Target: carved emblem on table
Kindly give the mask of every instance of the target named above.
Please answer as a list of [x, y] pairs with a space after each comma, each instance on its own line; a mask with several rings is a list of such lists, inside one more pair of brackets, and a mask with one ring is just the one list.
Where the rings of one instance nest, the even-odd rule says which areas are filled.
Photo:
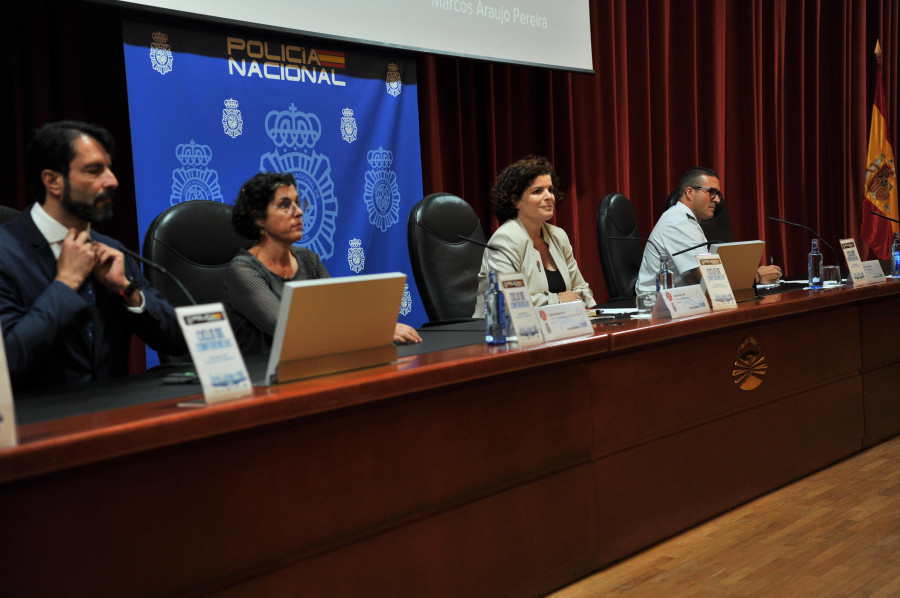
[[766, 359], [757, 341], [752, 337], [747, 337], [738, 347], [732, 375], [735, 383], [740, 389], [748, 391], [757, 388], [762, 382], [768, 367]]

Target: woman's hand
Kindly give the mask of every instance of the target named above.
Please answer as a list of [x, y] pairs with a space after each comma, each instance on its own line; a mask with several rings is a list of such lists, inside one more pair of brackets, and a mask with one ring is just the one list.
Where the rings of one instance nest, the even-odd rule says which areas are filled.
[[395, 327], [394, 338], [394, 342], [397, 342], [405, 344], [414, 343], [418, 343], [422, 341], [421, 337], [415, 329], [405, 324], [397, 323]]
[[560, 303], [572, 302], [577, 301], [581, 301], [582, 299], [580, 295], [573, 291], [565, 291], [558, 294], [558, 298]]

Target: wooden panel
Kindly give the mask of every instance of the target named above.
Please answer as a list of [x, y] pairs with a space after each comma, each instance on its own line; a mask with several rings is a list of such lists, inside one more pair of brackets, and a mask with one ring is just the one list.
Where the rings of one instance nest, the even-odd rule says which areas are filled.
[[[311, 421], [289, 422], [199, 442], [5, 486], [0, 497], [0, 511], [6, 514], [2, 538], [16, 558], [0, 563], [0, 579], [9, 595], [162, 595], [263, 568], [281, 566], [516, 485], [589, 461], [591, 441], [589, 396], [579, 387], [586, 374], [584, 366], [557, 367], [550, 377], [543, 370], [514, 377], [524, 390], [519, 396], [507, 392], [512, 378], [506, 377], [482, 385], [437, 391], [382, 407], [335, 412]], [[461, 540], [471, 530], [459, 530]]]
[[865, 403], [865, 436], [864, 443], [865, 447], [872, 446], [900, 434], [900, 391], [898, 391], [898, 380], [900, 380], [900, 364], [893, 364], [864, 374], [863, 379]]
[[782, 400], [600, 459], [596, 463], [601, 561], [605, 564], [619, 559], [746, 501], [860, 450], [863, 427], [861, 412], [861, 380], [855, 377]]
[[862, 365], [864, 372], [900, 362], [900, 350], [898, 350], [898, 339], [900, 339], [900, 297], [891, 297], [886, 299], [871, 301], [861, 306]]
[[[859, 355], [858, 307], [846, 306], [824, 312], [731, 328], [614, 356], [592, 363], [590, 377], [594, 396], [595, 456], [608, 454], [636, 444], [771, 401], [790, 393], [817, 386], [835, 378], [858, 374], [860, 360]], [[743, 390], [736, 385], [732, 374], [739, 347], [751, 336], [756, 341], [768, 367], [760, 385], [752, 390]]]
[[515, 597], [542, 596], [598, 568], [596, 525], [592, 495], [593, 483], [592, 466], [585, 466], [514, 489], [387, 533], [231, 588], [221, 595], [231, 597], [284, 596], [374, 597]]

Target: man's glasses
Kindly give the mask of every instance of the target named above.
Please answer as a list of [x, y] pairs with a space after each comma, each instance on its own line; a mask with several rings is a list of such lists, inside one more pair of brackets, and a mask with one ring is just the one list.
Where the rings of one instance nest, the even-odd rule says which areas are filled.
[[724, 201], [724, 197], [722, 193], [719, 189], [710, 187], [701, 187], [693, 187], [694, 189], [698, 189], [706, 191], [710, 198], [714, 200], [718, 197], [720, 201]]
[[306, 199], [299, 200], [295, 202], [288, 198], [286, 198], [274, 206], [285, 213], [289, 214], [295, 211], [306, 212], [310, 204], [308, 200]]

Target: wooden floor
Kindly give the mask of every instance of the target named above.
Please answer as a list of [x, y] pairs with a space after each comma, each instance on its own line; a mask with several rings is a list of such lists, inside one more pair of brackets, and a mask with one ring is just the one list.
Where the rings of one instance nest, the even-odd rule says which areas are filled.
[[554, 598], [586, 598], [614, 596], [667, 597], [801, 597], [900, 596], [900, 436], [745, 505], [550, 595]]

